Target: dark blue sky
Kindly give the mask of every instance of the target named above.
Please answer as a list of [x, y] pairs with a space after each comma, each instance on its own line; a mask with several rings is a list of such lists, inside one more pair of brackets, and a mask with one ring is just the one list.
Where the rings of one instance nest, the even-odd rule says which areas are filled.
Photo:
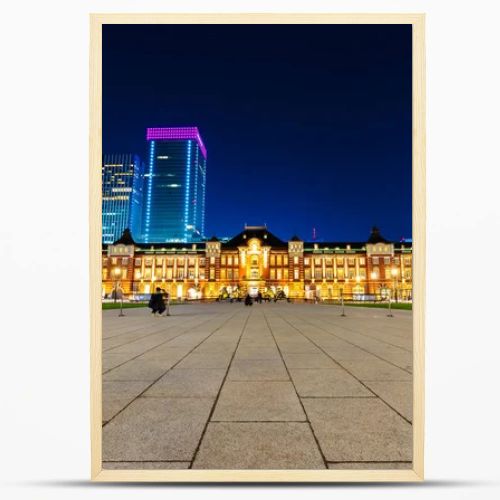
[[411, 237], [411, 25], [108, 25], [103, 27], [103, 153], [134, 152], [146, 158], [145, 127], [164, 126], [198, 126], [208, 151], [206, 235], [231, 236], [242, 230], [243, 224], [267, 224], [270, 230], [285, 239], [295, 234], [309, 241], [315, 226], [318, 239], [327, 241], [366, 240], [372, 225], [378, 225], [386, 238]]

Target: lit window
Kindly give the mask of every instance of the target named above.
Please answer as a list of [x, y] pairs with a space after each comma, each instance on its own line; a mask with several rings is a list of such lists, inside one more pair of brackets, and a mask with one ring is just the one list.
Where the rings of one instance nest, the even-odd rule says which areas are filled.
[[299, 280], [299, 269], [294, 269], [294, 280]]
[[294, 256], [293, 263], [294, 261], [294, 265], [298, 265], [299, 264], [299, 260], [298, 256]]

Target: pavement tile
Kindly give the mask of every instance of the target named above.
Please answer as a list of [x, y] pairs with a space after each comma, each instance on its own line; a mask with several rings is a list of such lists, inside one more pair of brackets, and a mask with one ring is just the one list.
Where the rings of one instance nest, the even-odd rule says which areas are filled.
[[270, 382], [248, 381], [243, 382], [225, 381], [211, 421], [306, 421], [305, 416], [292, 384], [284, 381]]
[[109, 420], [134, 399], [149, 385], [150, 381], [103, 381], [102, 392], [102, 418], [104, 422]]
[[359, 348], [352, 346], [331, 346], [322, 344], [318, 342], [318, 343], [326, 353], [330, 356], [335, 359], [350, 360], [358, 360], [369, 361], [375, 357], [373, 355]]
[[364, 383], [382, 399], [404, 416], [409, 420], [412, 421], [413, 411], [413, 381], [389, 381], [377, 382], [367, 381]]
[[181, 469], [188, 469], [191, 462], [163, 462], [103, 462], [103, 469], [110, 470], [158, 470]]
[[280, 360], [281, 357], [277, 348], [275, 347], [241, 347], [241, 343], [235, 354], [235, 359], [250, 360]]
[[362, 380], [371, 380], [384, 381], [388, 380], [401, 381], [412, 381], [412, 375], [405, 371], [384, 361], [377, 358], [375, 358], [368, 361], [354, 360], [338, 360], [339, 363], [356, 377]]
[[315, 354], [321, 351], [317, 347], [310, 343], [306, 344], [295, 343], [293, 342], [289, 342], [277, 340], [279, 348], [283, 355], [288, 354]]
[[105, 372], [116, 367], [121, 364], [126, 362], [135, 356], [128, 354], [115, 354], [103, 353], [102, 360], [102, 371]]
[[327, 461], [407, 461], [412, 460], [412, 426], [393, 411], [377, 398], [334, 398], [330, 399], [302, 399], [303, 403], [310, 422]]
[[300, 397], [344, 397], [348, 396], [352, 397], [369, 396], [374, 395], [368, 390], [353, 377], [339, 367], [335, 367], [328, 369], [290, 369], [290, 374], [296, 389]]
[[299, 368], [332, 368], [337, 366], [329, 357], [319, 351], [319, 350], [315, 353], [308, 353], [304, 354], [300, 353], [283, 353], [283, 357], [285, 362], [288, 369]]
[[288, 381], [289, 379], [284, 363], [280, 358], [276, 359], [239, 359], [235, 358], [232, 363], [228, 375], [228, 380], [240, 381], [245, 380], [277, 380]]
[[215, 398], [217, 395], [226, 371], [225, 369], [188, 369], [174, 368], [153, 385], [150, 389], [144, 393], [143, 397], [206, 397]]
[[412, 469], [413, 467], [411, 462], [364, 462], [353, 463], [345, 462], [343, 463], [328, 463], [328, 469], [343, 470], [389, 470]]
[[120, 366], [103, 375], [103, 379], [108, 381], [113, 380], [143, 380], [152, 381], [158, 378], [178, 362], [180, 358], [167, 357], [164, 359], [160, 357], [146, 360], [139, 357]]
[[194, 351], [185, 358], [178, 366], [180, 368], [204, 368], [208, 369], [215, 368], [227, 369], [231, 359], [232, 353], [199, 353]]
[[103, 461], [191, 461], [214, 401], [207, 398], [141, 398], [137, 399], [128, 407], [103, 428]]
[[283, 423], [232, 423], [210, 422], [193, 465], [193, 469], [324, 469], [325, 466], [308, 424], [291, 422]]

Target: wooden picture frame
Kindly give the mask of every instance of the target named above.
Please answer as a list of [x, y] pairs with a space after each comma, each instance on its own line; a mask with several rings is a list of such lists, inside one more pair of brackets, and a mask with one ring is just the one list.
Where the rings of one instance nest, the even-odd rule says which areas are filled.
[[[424, 14], [186, 14], [90, 14], [90, 206], [90, 311], [91, 403], [91, 477], [93, 481], [208, 482], [358, 482], [422, 481], [424, 477], [424, 337], [425, 315], [425, 113], [425, 75]], [[413, 128], [412, 217], [414, 266], [413, 271], [413, 367], [413, 469], [405, 470], [103, 470], [102, 465], [102, 374], [101, 251], [101, 170], [102, 152], [101, 148], [102, 56], [102, 24], [412, 24], [413, 67], [412, 82]]]

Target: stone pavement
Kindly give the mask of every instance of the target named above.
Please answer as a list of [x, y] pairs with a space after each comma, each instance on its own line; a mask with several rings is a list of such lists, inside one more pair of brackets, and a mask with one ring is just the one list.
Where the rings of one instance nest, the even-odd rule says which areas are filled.
[[340, 317], [339, 307], [327, 305], [274, 303], [246, 307], [241, 303], [214, 303], [173, 306], [171, 317], [152, 317], [147, 308], [127, 309], [121, 319], [116, 311], [103, 311], [103, 468], [110, 469], [390, 469], [412, 468], [412, 314], [407, 311], [394, 311], [394, 318], [388, 318], [384, 309], [346, 308], [347, 317]]

